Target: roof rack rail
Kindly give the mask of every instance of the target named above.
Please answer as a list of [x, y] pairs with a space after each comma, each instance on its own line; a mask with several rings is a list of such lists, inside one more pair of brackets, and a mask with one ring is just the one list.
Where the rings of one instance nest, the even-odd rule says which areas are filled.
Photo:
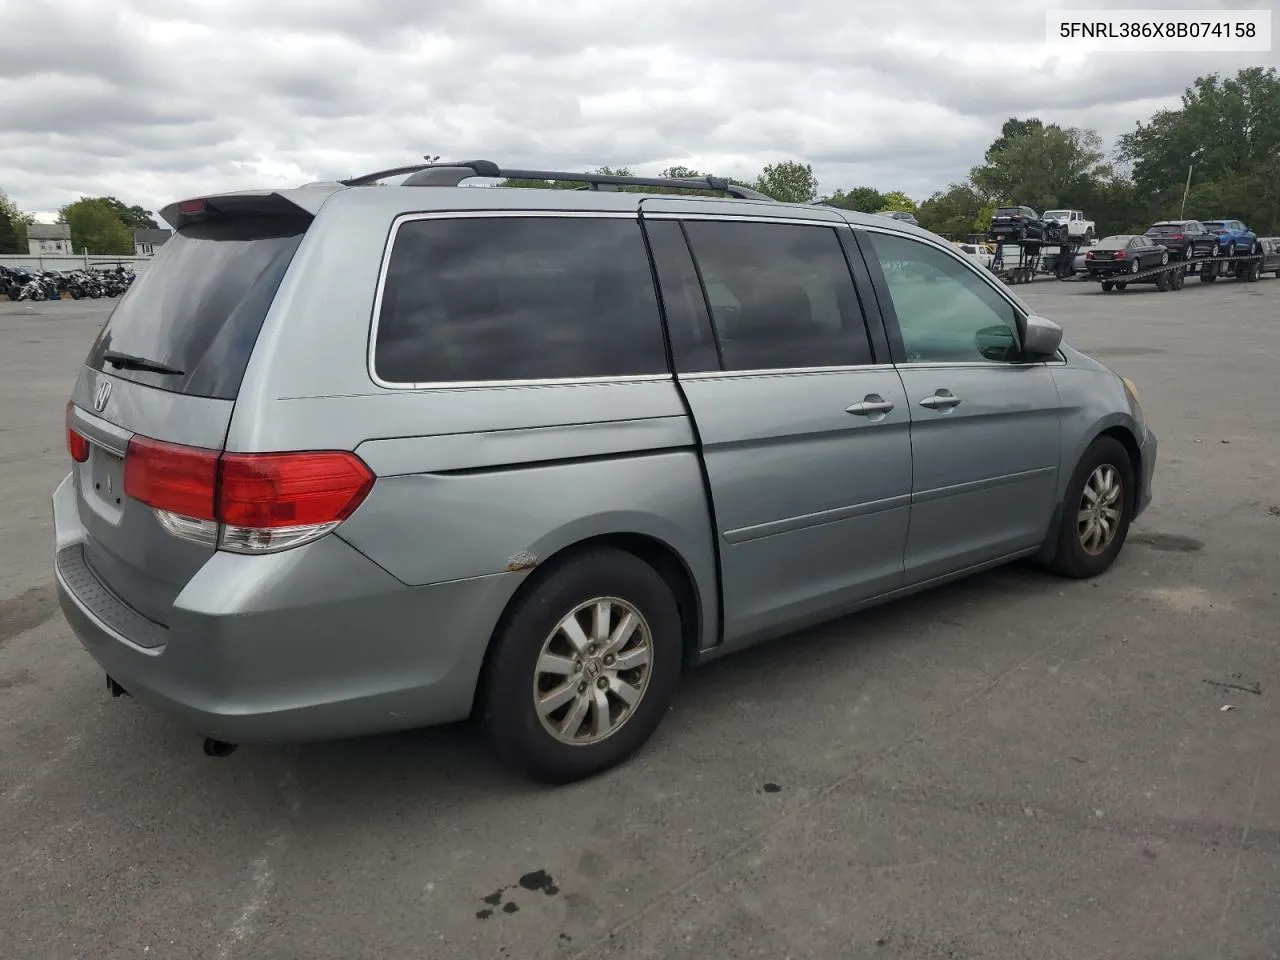
[[616, 190], [624, 186], [654, 187], [672, 189], [710, 190], [726, 193], [735, 198], [773, 201], [769, 196], [721, 177], [675, 178], [624, 176], [608, 174], [540, 170], [502, 169], [492, 161], [474, 160], [451, 162], [432, 162], [391, 168], [340, 181], [345, 186], [369, 185], [389, 177], [408, 174], [402, 186], [456, 186], [464, 180], [475, 177], [579, 182], [584, 185], [578, 189], [599, 190]]

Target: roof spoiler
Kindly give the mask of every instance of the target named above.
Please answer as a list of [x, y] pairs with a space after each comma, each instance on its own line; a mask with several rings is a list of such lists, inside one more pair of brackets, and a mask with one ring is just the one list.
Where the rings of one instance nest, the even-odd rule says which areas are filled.
[[316, 182], [298, 188], [273, 191], [243, 191], [192, 198], [167, 205], [159, 211], [162, 218], [176, 230], [194, 223], [228, 216], [251, 217], [314, 217], [332, 194], [342, 189], [342, 185], [337, 183]]

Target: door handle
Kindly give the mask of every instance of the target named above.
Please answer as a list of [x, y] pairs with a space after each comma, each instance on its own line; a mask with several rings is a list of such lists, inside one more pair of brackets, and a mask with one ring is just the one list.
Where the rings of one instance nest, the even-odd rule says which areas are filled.
[[948, 390], [943, 389], [937, 391], [932, 395], [921, 400], [920, 405], [930, 409], [948, 411], [959, 405], [962, 401]]
[[880, 417], [894, 409], [894, 403], [884, 400], [879, 394], [868, 394], [863, 400], [855, 403], [846, 408], [846, 412], [857, 416]]

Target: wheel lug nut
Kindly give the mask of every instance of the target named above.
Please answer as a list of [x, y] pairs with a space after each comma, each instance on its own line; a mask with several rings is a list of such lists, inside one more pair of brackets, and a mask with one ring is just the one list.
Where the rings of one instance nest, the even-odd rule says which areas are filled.
[[604, 677], [600, 677], [597, 682], [597, 686], [601, 689], [605, 689], [608, 685], [608, 680]]
[[588, 654], [594, 654], [597, 648], [594, 644], [590, 644], [588, 648]]
[[613, 665], [615, 661], [615, 657], [613, 655], [609, 655], [604, 658], [605, 665], [609, 666]]
[[583, 682], [578, 685], [578, 692], [581, 693], [585, 692], [587, 688], [587, 683]]

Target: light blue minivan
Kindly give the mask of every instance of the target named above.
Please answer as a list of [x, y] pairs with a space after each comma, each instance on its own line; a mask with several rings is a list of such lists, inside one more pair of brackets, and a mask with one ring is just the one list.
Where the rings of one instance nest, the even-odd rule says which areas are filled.
[[[399, 168], [340, 183], [194, 198], [164, 210], [176, 233], [114, 309], [81, 368], [66, 414], [72, 471], [53, 493], [58, 591], [68, 622], [107, 675], [109, 687], [179, 715], [217, 756], [239, 743], [332, 738], [481, 717], [511, 764], [543, 782], [569, 782], [622, 762], [659, 726], [685, 666], [1017, 558], [1035, 558], [1071, 578], [1102, 574], [1121, 551], [1130, 521], [1148, 504], [1157, 447], [1131, 383], [1063, 344], [1058, 326], [1032, 314], [988, 273], [935, 235], [892, 218], [775, 202], [723, 180], [669, 180], [516, 170], [475, 161]], [[477, 176], [579, 181], [586, 189], [478, 189], [464, 184]]]

